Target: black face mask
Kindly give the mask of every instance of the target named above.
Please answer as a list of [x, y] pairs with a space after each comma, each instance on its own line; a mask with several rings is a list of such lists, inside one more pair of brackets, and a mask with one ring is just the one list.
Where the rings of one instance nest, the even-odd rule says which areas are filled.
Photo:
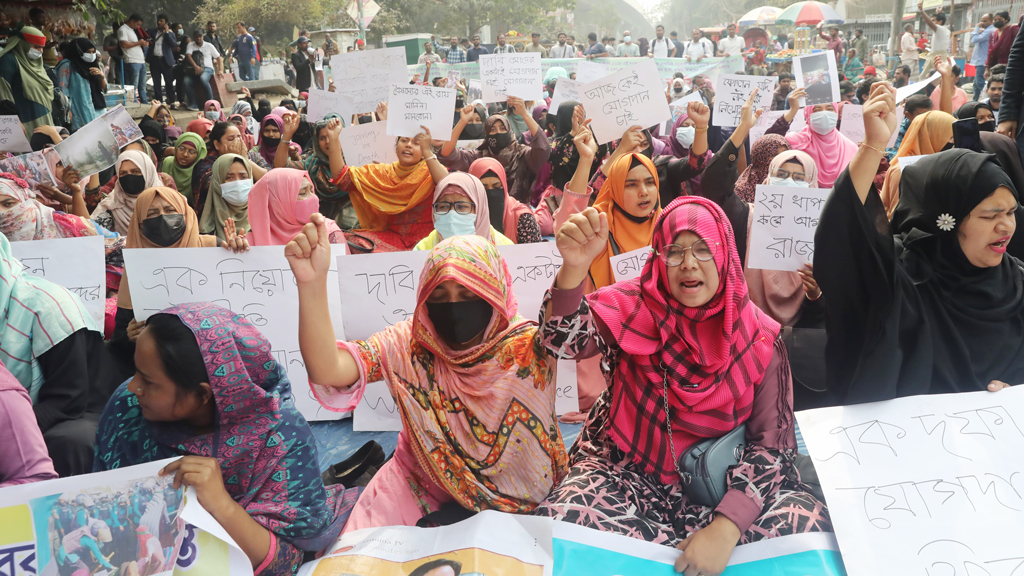
[[512, 141], [512, 133], [498, 133], [487, 137], [487, 141], [490, 148], [495, 152], [502, 150], [509, 146]]
[[136, 196], [144, 190], [146, 185], [145, 177], [142, 175], [135, 175], [130, 174], [119, 177], [119, 182], [123, 191], [130, 196]]
[[484, 138], [484, 133], [483, 124], [468, 124], [463, 128], [462, 135], [466, 138], [459, 138], [462, 139], [469, 139], [478, 140]]
[[486, 300], [477, 299], [468, 301], [456, 302], [426, 303], [428, 315], [438, 335], [451, 344], [462, 344], [471, 340], [483, 332], [489, 324], [493, 314], [493, 308]]
[[993, 22], [993, 26], [994, 26], [998, 29], [1000, 29], [1006, 25], [1006, 22], [1005, 22], [1001, 20], [997, 20]]
[[504, 224], [505, 193], [504, 189], [500, 187], [490, 188], [485, 189], [488, 203], [489, 218], [491, 226], [502, 232]]
[[369, 116], [360, 116], [358, 120], [359, 125], [360, 124], [367, 124], [372, 122], [373, 118]]
[[269, 146], [269, 147], [274, 148], [278, 147], [281, 141], [280, 137], [275, 138], [263, 137], [263, 142]]
[[678, 85], [674, 87], [673, 90], [676, 93], [681, 93], [683, 90], [683, 86], [678, 86]]
[[994, 120], [983, 122], [979, 122], [978, 126], [980, 131], [990, 132], [994, 132], [996, 124]]
[[149, 218], [142, 221], [140, 228], [143, 235], [148, 239], [159, 246], [164, 247], [172, 246], [182, 238], [185, 232], [185, 222], [184, 215], [178, 214], [167, 214]]

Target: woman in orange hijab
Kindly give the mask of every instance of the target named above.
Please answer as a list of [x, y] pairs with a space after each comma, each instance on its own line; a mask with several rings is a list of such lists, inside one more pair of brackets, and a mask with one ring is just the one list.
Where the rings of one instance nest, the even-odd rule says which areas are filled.
[[887, 214], [890, 219], [899, 202], [899, 187], [902, 169], [898, 160], [902, 157], [918, 156], [939, 152], [952, 146], [954, 116], [946, 112], [934, 110], [917, 116], [910, 125], [895, 157], [888, 168], [880, 195]]

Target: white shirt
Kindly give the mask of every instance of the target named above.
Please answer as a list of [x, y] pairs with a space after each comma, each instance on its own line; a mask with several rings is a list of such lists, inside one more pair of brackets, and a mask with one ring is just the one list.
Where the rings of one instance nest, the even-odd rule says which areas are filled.
[[667, 58], [670, 51], [669, 48], [669, 39], [665, 38], [659, 39], [657, 37], [651, 41], [651, 50], [655, 58]]
[[709, 57], [713, 56], [711, 43], [705, 38], [701, 38], [698, 42], [689, 41], [684, 44], [684, 56], [689, 56], [694, 59], [703, 55], [704, 56]]
[[164, 57], [163, 56], [163, 36], [167, 33], [158, 31], [156, 35], [153, 39], [151, 46], [153, 47], [155, 55], [160, 58]]
[[576, 49], [571, 45], [567, 43], [565, 45], [555, 44], [549, 50], [549, 58], [576, 58]]
[[[134, 64], [145, 64], [145, 55], [141, 46], [137, 46], [123, 50], [124, 57], [123, 59], [125, 63]], [[134, 43], [139, 41], [137, 34], [127, 24], [123, 24], [117, 31], [117, 37], [119, 41]]]
[[948, 51], [950, 46], [950, 41], [951, 31], [945, 26], [937, 25], [933, 35], [931, 48], [933, 52], [937, 52]]
[[901, 38], [900, 44], [901, 48], [901, 62], [904, 64], [910, 64], [917, 65], [918, 53], [915, 37], [910, 33], [904, 33]]
[[737, 36], [733, 38], [726, 37], [719, 40], [718, 45], [718, 50], [724, 54], [728, 54], [732, 56], [736, 56], [742, 54], [746, 48], [745, 41], [742, 37]]
[[620, 57], [639, 57], [640, 53], [639, 46], [634, 43], [621, 43], [617, 49], [617, 55]]
[[198, 63], [196, 56], [193, 56], [193, 60], [196, 61], [196, 64], [203, 68], [214, 68], [214, 60], [221, 57], [221, 55], [214, 45], [209, 42], [204, 42], [202, 46], [198, 46], [194, 43], [190, 45], [189, 55], [195, 52], [201, 52], [204, 59], [203, 63]]

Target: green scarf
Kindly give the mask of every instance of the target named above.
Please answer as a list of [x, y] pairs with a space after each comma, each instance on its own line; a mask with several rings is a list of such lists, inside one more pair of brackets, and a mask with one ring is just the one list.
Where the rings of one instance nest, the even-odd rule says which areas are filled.
[[222, 196], [221, 187], [231, 165], [237, 160], [243, 161], [251, 180], [253, 172], [251, 163], [246, 157], [235, 154], [221, 154], [212, 166], [209, 188], [200, 224], [200, 233], [205, 234], [215, 234], [219, 240], [224, 240], [224, 221], [228, 218], [234, 218], [236, 229], [250, 231], [247, 206], [236, 207], [226, 202]]
[[[22, 83], [22, 89], [24, 97], [43, 106], [49, 110], [51, 108], [54, 96], [52, 82], [46, 74], [42, 59], [33, 60], [28, 58], [27, 53], [31, 45], [22, 38], [19, 33], [9, 38], [7, 45], [0, 54], [0, 58], [12, 51], [19, 66]], [[43, 37], [43, 33], [34, 27], [27, 26], [22, 28], [21, 33]]]
[[207, 151], [205, 142], [198, 134], [187, 132], [180, 135], [176, 142], [176, 147], [185, 142], [189, 142], [193, 144], [198, 153], [195, 161], [189, 167], [181, 167], [174, 156], [163, 158], [159, 171], [171, 175], [177, 187], [178, 192], [182, 194], [191, 206], [194, 201], [194, 194], [192, 188], [192, 178], [193, 170], [198, 161], [206, 157]]

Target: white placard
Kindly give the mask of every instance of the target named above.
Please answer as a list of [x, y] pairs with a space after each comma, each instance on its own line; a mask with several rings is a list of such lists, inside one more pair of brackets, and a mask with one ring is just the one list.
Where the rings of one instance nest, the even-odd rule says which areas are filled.
[[673, 138], [674, 134], [671, 133], [671, 129], [678, 117], [687, 112], [689, 102], [699, 102], [704, 103], [700, 93], [695, 91], [669, 103], [671, 117], [665, 121], [661, 128], [661, 134], [668, 137]]
[[44, 278], [67, 289], [81, 298], [89, 314], [96, 320], [98, 328], [102, 331], [104, 324], [106, 292], [105, 251], [104, 239], [99, 236], [88, 236], [76, 238], [36, 240], [10, 243], [12, 254], [20, 260], [27, 274]]
[[311, 88], [308, 95], [306, 118], [308, 122], [318, 122], [331, 113], [336, 113], [340, 115], [344, 126], [350, 125], [352, 116], [356, 111], [354, 102], [352, 97], [340, 92], [333, 92]]
[[738, 126], [740, 121], [742, 108], [755, 88], [759, 90], [754, 105], [754, 110], [761, 108], [767, 110], [771, 105], [774, 91], [778, 81], [778, 77], [771, 77], [725, 74], [718, 76], [714, 105], [713, 126], [731, 127]]
[[582, 60], [577, 64], [576, 81], [583, 84], [599, 80], [608, 75], [608, 68], [603, 64], [586, 60]]
[[883, 574], [1011, 575], [1024, 565], [1020, 535], [1024, 533], [1024, 467], [1019, 456], [1024, 450], [1024, 387], [1016, 386], [993, 393], [988, 391], [908, 397], [888, 401], [797, 412], [799, 425], [821, 482], [844, 561], [850, 576], [875, 576]]
[[796, 79], [796, 88], [803, 88], [807, 93], [806, 97], [800, 99], [801, 106], [812, 106], [840, 101], [840, 89], [835, 58], [832, 51], [819, 52], [795, 57], [792, 61], [793, 73]]
[[619, 138], [631, 126], [638, 125], [646, 128], [662, 123], [671, 116], [656, 65], [651, 58], [628, 69], [622, 70], [596, 81], [585, 84], [579, 88], [582, 103], [592, 121], [591, 127], [600, 145]]
[[929, 84], [941, 76], [937, 71], [933, 75], [926, 79], [897, 89], [895, 99], [896, 104], [900, 104], [907, 98], [924, 89]]
[[895, 146], [896, 140], [899, 134], [900, 128], [905, 118], [905, 107], [901, 105], [896, 108], [897, 120], [896, 128], [893, 132], [887, 145], [887, 148], [891, 148]]
[[921, 159], [926, 157], [929, 155], [916, 155], [914, 156], [907, 156], [895, 158], [893, 159], [898, 161], [897, 164], [900, 167], [901, 171], [906, 168], [914, 164]]
[[757, 185], [747, 264], [752, 269], [796, 271], [805, 263], [812, 263], [814, 252], [814, 235], [822, 207], [831, 190], [829, 189]]
[[756, 123], [751, 129], [748, 137], [751, 145], [764, 135], [769, 128], [781, 117], [785, 114], [785, 111], [764, 111]]
[[570, 101], [580, 102], [579, 90], [580, 82], [572, 80], [568, 78], [559, 78], [556, 83], [555, 90], [548, 110], [557, 112], [558, 108], [563, 102]]
[[[297, 409], [310, 421], [340, 419], [343, 415], [322, 408], [312, 394], [298, 342], [298, 304], [296, 283], [281, 246], [252, 247], [247, 253], [235, 254], [219, 248], [125, 249], [124, 256], [136, 319], [142, 321], [151, 315], [174, 305], [196, 302], [212, 302], [244, 316], [270, 341], [275, 359], [286, 367]], [[333, 258], [327, 286], [331, 317], [337, 339], [345, 339], [341, 316], [335, 262]], [[332, 245], [332, 256], [344, 255], [345, 245]]]
[[560, 416], [564, 414], [575, 412], [579, 412], [577, 369], [577, 364], [575, 360], [558, 360], [556, 367], [556, 376], [554, 384], [556, 393], [555, 406], [556, 415]]
[[355, 167], [373, 163], [390, 163], [398, 161], [395, 144], [395, 139], [386, 135], [386, 124], [382, 122], [372, 122], [364, 124], [357, 124], [343, 129], [339, 137], [346, 165]]
[[374, 111], [379, 102], [387, 100], [391, 84], [403, 84], [408, 82], [408, 76], [405, 49], [400, 47], [357, 51], [331, 56], [332, 75], [336, 80], [336, 92], [349, 96], [353, 102], [354, 113], [368, 113]]
[[840, 133], [846, 136], [854, 143], [864, 142], [865, 136], [863, 117], [863, 106], [847, 103], [842, 106], [842, 115], [840, 119]]
[[391, 86], [388, 99], [388, 115], [386, 132], [388, 136], [413, 137], [423, 132], [421, 126], [428, 128], [434, 140], [447, 140], [451, 137], [455, 108], [456, 90], [429, 86], [401, 84]]
[[10, 152], [15, 153], [28, 152], [32, 151], [30, 144], [24, 132], [24, 129], [18, 116], [12, 115], [10, 116], [0, 116], [0, 152]]
[[610, 257], [610, 262], [616, 283], [640, 277], [641, 272], [649, 257], [651, 257], [652, 251], [650, 246], [646, 246], [635, 250]]
[[362, 397], [355, 409], [353, 415], [353, 432], [401, 431], [403, 427], [401, 417], [395, 400], [391, 394], [386, 382], [382, 381], [367, 383]]
[[480, 56], [479, 63], [483, 94], [483, 100], [488, 103], [497, 102], [505, 102], [509, 95], [527, 100], [539, 101], [543, 99], [543, 91], [540, 53], [516, 53], [514, 54], [488, 54]]

